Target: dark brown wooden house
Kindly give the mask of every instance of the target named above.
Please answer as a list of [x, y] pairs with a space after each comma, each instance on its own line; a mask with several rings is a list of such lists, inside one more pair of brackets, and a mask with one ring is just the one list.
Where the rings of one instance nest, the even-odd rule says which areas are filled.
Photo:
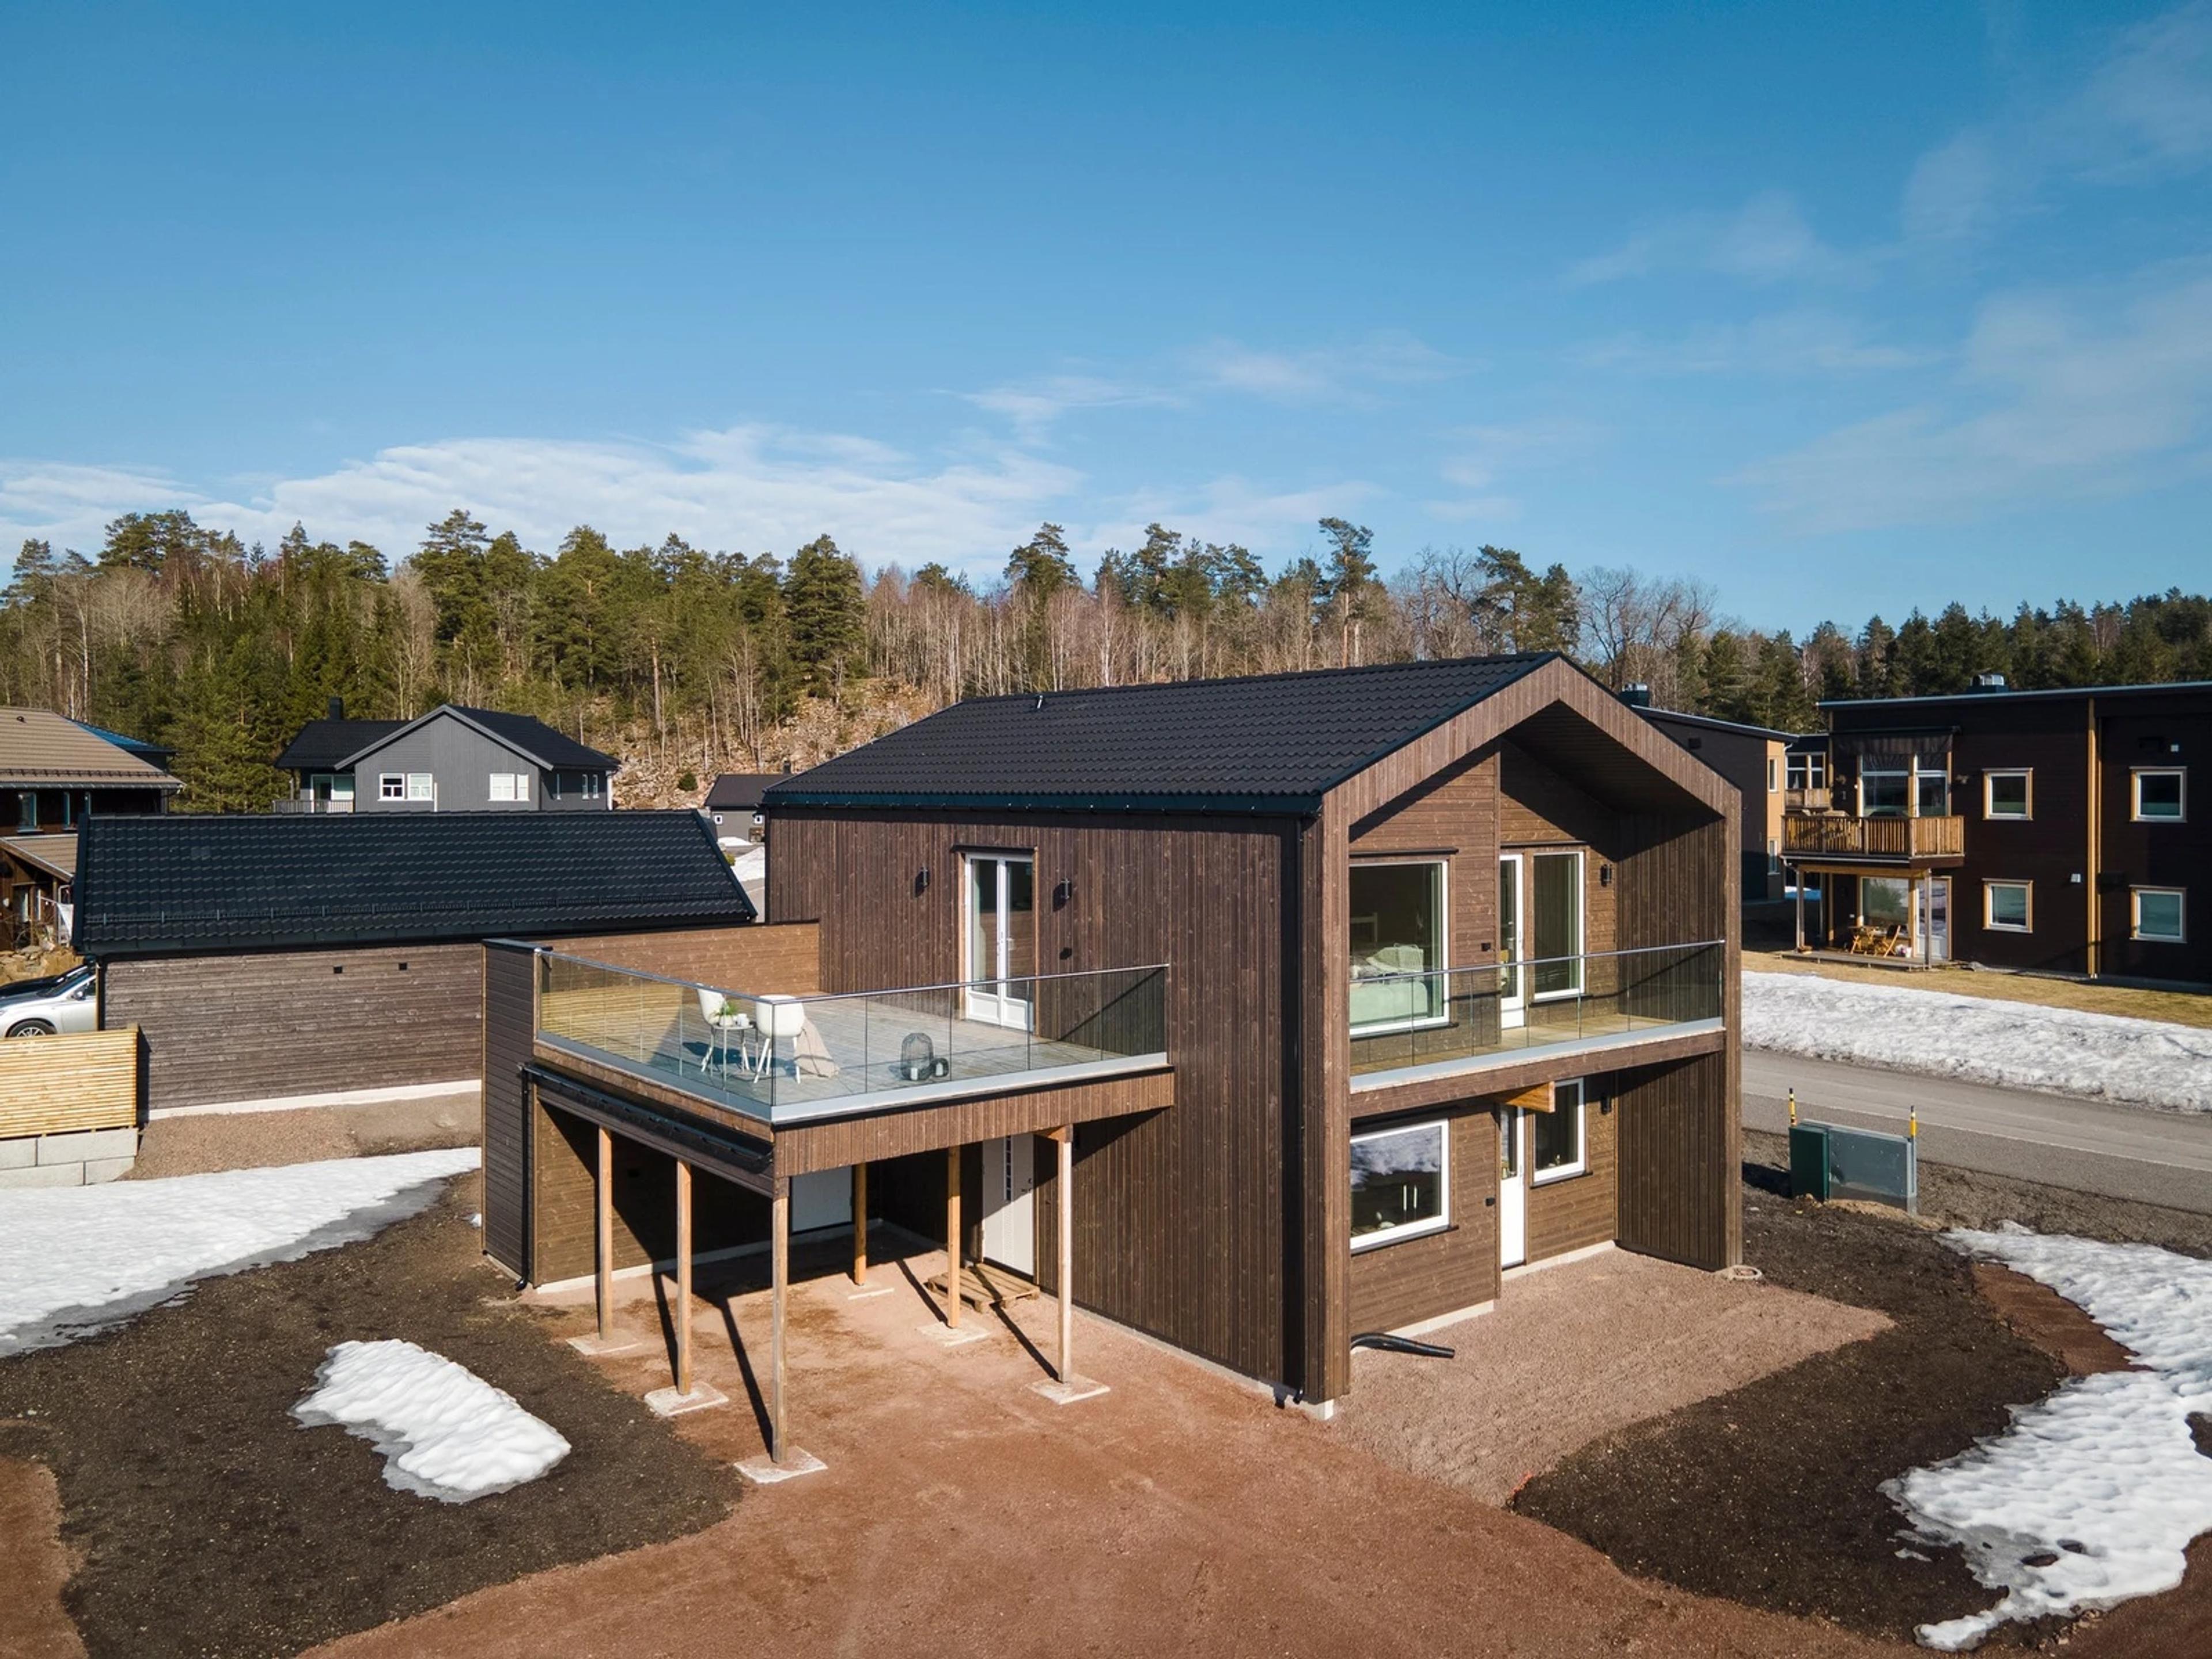
[[[781, 1286], [791, 1232], [892, 1221], [1315, 1406], [1346, 1392], [1356, 1335], [1445, 1323], [1510, 1295], [1515, 1272], [1613, 1244], [1716, 1270], [1739, 1260], [1735, 797], [1731, 787], [1564, 659], [1532, 655], [970, 701], [769, 790], [769, 925], [684, 945], [612, 938], [556, 950], [524, 942], [488, 949], [485, 1239], [495, 1257], [539, 1284], [701, 1249], [770, 1249]], [[690, 1194], [691, 1170], [711, 1178], [679, 1237], [665, 1194]]]
[[1785, 854], [1808, 898], [1799, 922], [1799, 949], [1882, 957], [1923, 966], [1957, 960], [2010, 969], [2165, 983], [2212, 984], [2212, 931], [2203, 925], [2212, 855], [2212, 814], [2191, 797], [2192, 766], [2212, 745], [2212, 684], [2015, 691], [1994, 675], [1975, 690], [1950, 696], [1836, 702], [1822, 705], [1832, 727], [1825, 741], [1792, 745], [1784, 826]]

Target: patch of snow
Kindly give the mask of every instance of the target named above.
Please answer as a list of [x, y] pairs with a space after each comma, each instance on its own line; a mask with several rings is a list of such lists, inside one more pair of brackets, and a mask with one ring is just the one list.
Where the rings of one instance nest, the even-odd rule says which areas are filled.
[[570, 1453], [571, 1446], [556, 1431], [464, 1366], [405, 1340], [346, 1341], [332, 1347], [318, 1373], [318, 1388], [292, 1408], [303, 1427], [337, 1425], [370, 1441], [386, 1461], [384, 1480], [392, 1488], [456, 1504], [534, 1481]]
[[477, 1149], [461, 1148], [74, 1188], [0, 1190], [0, 1356], [60, 1345], [121, 1322], [148, 1308], [177, 1299], [198, 1279], [290, 1259], [362, 1239], [429, 1206], [442, 1180], [477, 1166]]
[[765, 846], [751, 848], [739, 854], [732, 866], [733, 874], [757, 909], [765, 915], [765, 896], [767, 856]]
[[1748, 972], [1742, 974], [1743, 1042], [1751, 1048], [2125, 1103], [2212, 1113], [2212, 1030], [2156, 1021], [1968, 996], [1915, 987], [1863, 985], [1811, 975]]
[[1923, 1644], [1948, 1651], [1972, 1647], [2003, 1621], [2076, 1613], [2172, 1589], [2182, 1583], [2189, 1543], [2212, 1528], [2212, 1460], [2197, 1451], [2189, 1417], [2212, 1411], [2212, 1263], [2147, 1245], [2115, 1245], [2009, 1227], [2002, 1231], [1953, 1231], [1946, 1242], [2027, 1274], [2074, 1302], [2133, 1353], [2142, 1369], [2070, 1379], [2043, 1401], [2014, 1410], [2008, 1431], [1947, 1462], [1911, 1472], [1881, 1487], [1911, 1519], [1915, 1539], [1961, 1546], [1978, 1582], [2005, 1593], [1988, 1611], [1920, 1628]]

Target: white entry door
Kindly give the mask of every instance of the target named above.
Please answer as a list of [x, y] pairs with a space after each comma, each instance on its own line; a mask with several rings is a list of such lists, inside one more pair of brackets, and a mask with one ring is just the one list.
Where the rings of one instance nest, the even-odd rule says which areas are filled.
[[835, 1225], [848, 1225], [851, 1222], [852, 1176], [849, 1167], [799, 1174], [792, 1179], [790, 1228], [794, 1234]]
[[963, 1015], [966, 1018], [1028, 1030], [1032, 1025], [1035, 957], [1034, 866], [1030, 857], [972, 854], [965, 855], [965, 916]]
[[1521, 1264], [1526, 1257], [1525, 1213], [1526, 1181], [1525, 1113], [1518, 1108], [1504, 1107], [1499, 1109], [1500, 1171], [1498, 1206], [1500, 1267], [1509, 1267]]
[[1929, 963], [1948, 963], [1949, 878], [1931, 878], [1920, 884], [1919, 931]]
[[1033, 1137], [1024, 1134], [985, 1141], [982, 1150], [983, 1218], [982, 1222], [983, 1252], [985, 1258], [1031, 1278], [1035, 1273], [1034, 1191], [1036, 1183]]

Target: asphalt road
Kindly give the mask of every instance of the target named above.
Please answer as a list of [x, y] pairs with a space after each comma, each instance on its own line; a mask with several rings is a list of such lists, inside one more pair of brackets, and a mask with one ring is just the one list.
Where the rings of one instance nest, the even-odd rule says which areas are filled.
[[1786, 1091], [1795, 1086], [1800, 1115], [1852, 1127], [1902, 1133], [1911, 1108], [1918, 1107], [1921, 1156], [1928, 1162], [2212, 1214], [2212, 1115], [2172, 1113], [1746, 1049], [1743, 1055], [1743, 1109], [1746, 1127], [1780, 1133], [1787, 1128]]

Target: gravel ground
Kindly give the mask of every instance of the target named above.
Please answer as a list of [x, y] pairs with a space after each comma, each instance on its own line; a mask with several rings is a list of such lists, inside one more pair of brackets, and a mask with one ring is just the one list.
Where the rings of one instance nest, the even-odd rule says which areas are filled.
[[[2093, 1364], [2094, 1349], [2064, 1317], [2023, 1296], [2002, 1295], [2019, 1328], [1989, 1298], [1972, 1265], [1938, 1242], [1937, 1226], [2016, 1220], [2037, 1229], [2207, 1253], [2212, 1223], [2203, 1217], [1923, 1165], [1920, 1221], [1872, 1208], [1790, 1201], [1779, 1137], [1747, 1134], [1746, 1255], [1772, 1283], [1887, 1314], [1893, 1330], [1589, 1446], [1523, 1489], [1515, 1507], [1590, 1541], [1628, 1571], [1751, 1605], [1832, 1620], [1854, 1631], [1909, 1638], [1917, 1625], [1986, 1607], [1994, 1595], [1974, 1582], [1956, 1550], [1916, 1549], [1928, 1559], [1899, 1555], [1902, 1518], [1876, 1488], [1885, 1479], [1958, 1452], [2007, 1426], [2009, 1407], [2042, 1398], [2075, 1365]], [[1990, 1644], [2021, 1646], [2097, 1636], [2118, 1614], [2069, 1627], [2003, 1627]], [[2181, 1590], [2167, 1626], [2202, 1616], [2203, 1571]], [[2191, 1652], [2191, 1649], [2095, 1649], [2096, 1652]]]
[[142, 1133], [137, 1161], [125, 1179], [153, 1179], [243, 1168], [255, 1168], [475, 1145], [480, 1134], [480, 1109], [473, 1094], [427, 1100], [161, 1119], [149, 1123]]
[[[186, 1297], [98, 1338], [0, 1361], [0, 1455], [42, 1462], [59, 1478], [64, 1542], [80, 1559], [65, 1602], [92, 1656], [280, 1655], [559, 1564], [678, 1536], [711, 1525], [730, 1511], [738, 1482], [547, 1335], [548, 1317], [511, 1301], [508, 1283], [483, 1261], [467, 1216], [477, 1203], [475, 1176], [459, 1177], [436, 1207], [363, 1243], [198, 1285]], [[369, 1443], [334, 1428], [301, 1429], [289, 1414], [337, 1341], [404, 1336], [466, 1365], [559, 1429], [575, 1449], [539, 1482], [459, 1506], [392, 1491]]]
[[1340, 1419], [1340, 1432], [1397, 1467], [1440, 1480], [1489, 1503], [1504, 1504], [1516, 1486], [1589, 1442], [1888, 1328], [1882, 1315], [1758, 1283], [1743, 1283], [1619, 1250], [1507, 1280], [1496, 1310], [1431, 1336], [1457, 1349], [1449, 1362], [1362, 1350], [1354, 1355], [1353, 1385]]

